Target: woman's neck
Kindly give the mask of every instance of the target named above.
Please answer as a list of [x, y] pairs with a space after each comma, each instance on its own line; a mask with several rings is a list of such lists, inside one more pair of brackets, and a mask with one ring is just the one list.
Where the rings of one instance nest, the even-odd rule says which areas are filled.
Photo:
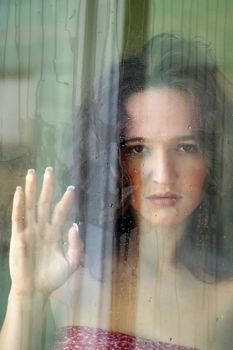
[[173, 226], [153, 226], [143, 220], [140, 222], [139, 235], [139, 263], [145, 265], [146, 268], [151, 269], [158, 272], [165, 269], [164, 267], [171, 269], [176, 267], [176, 256], [177, 248], [179, 244], [185, 229], [185, 224], [183, 223], [179, 225]]

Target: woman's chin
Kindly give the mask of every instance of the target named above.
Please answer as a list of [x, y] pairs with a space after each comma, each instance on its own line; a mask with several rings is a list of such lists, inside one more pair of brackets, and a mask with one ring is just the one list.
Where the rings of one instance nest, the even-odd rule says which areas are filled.
[[140, 214], [138, 220], [139, 218], [139, 226], [156, 227], [167, 228], [172, 227], [176, 227], [181, 225], [185, 225], [187, 220], [188, 215], [168, 215], [167, 213], [161, 214], [163, 213], [158, 213], [153, 215], [148, 213], [145, 214]]

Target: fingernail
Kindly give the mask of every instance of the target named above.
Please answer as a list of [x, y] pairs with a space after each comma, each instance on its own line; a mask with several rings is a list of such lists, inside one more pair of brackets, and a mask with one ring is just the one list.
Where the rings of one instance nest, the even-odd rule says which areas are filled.
[[35, 169], [28, 169], [27, 174], [34, 174], [35, 173]]
[[79, 232], [79, 229], [77, 223], [73, 223], [73, 227], [75, 228], [76, 232]]
[[70, 192], [75, 190], [75, 186], [71, 185], [72, 186], [68, 186], [66, 191]]
[[17, 186], [16, 189], [16, 191], [22, 191], [22, 187], [21, 186]]
[[46, 166], [45, 172], [50, 171], [48, 172], [53, 172], [53, 167], [49, 167], [51, 166], [47, 167]]

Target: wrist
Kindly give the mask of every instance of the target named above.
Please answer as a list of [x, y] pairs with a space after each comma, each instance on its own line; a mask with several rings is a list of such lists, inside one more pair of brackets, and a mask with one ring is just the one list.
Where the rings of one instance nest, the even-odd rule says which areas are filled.
[[35, 304], [41, 307], [42, 306], [43, 307], [46, 303], [48, 299], [48, 296], [44, 295], [43, 293], [37, 292], [33, 292], [25, 294], [19, 294], [15, 291], [12, 289], [11, 288], [8, 298], [8, 303], [16, 306], [16, 305], [20, 306], [21, 305], [28, 306], [26, 305], [32, 306], [30, 305]]
[[19, 294], [13, 289], [11, 289], [8, 297], [8, 301], [6, 315], [1, 331], [0, 344], [0, 348], [3, 349], [42, 349], [42, 332], [45, 322], [47, 302], [47, 298], [44, 294], [36, 292], [25, 295]]

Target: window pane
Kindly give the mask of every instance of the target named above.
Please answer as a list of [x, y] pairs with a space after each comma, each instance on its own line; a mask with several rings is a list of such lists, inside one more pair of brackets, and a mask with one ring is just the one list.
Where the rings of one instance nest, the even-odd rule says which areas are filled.
[[[13, 1], [0, 2], [0, 183], [1, 187], [0, 206], [0, 323], [2, 327], [0, 346], [3, 350], [11, 348], [18, 350], [36, 348], [47, 349], [100, 348], [101, 344], [119, 349], [231, 349], [233, 320], [232, 299], [233, 292], [232, 157], [232, 29], [233, 4], [226, 0], [119, 0]], [[16, 191], [11, 222], [13, 196], [16, 186], [22, 186]]]

